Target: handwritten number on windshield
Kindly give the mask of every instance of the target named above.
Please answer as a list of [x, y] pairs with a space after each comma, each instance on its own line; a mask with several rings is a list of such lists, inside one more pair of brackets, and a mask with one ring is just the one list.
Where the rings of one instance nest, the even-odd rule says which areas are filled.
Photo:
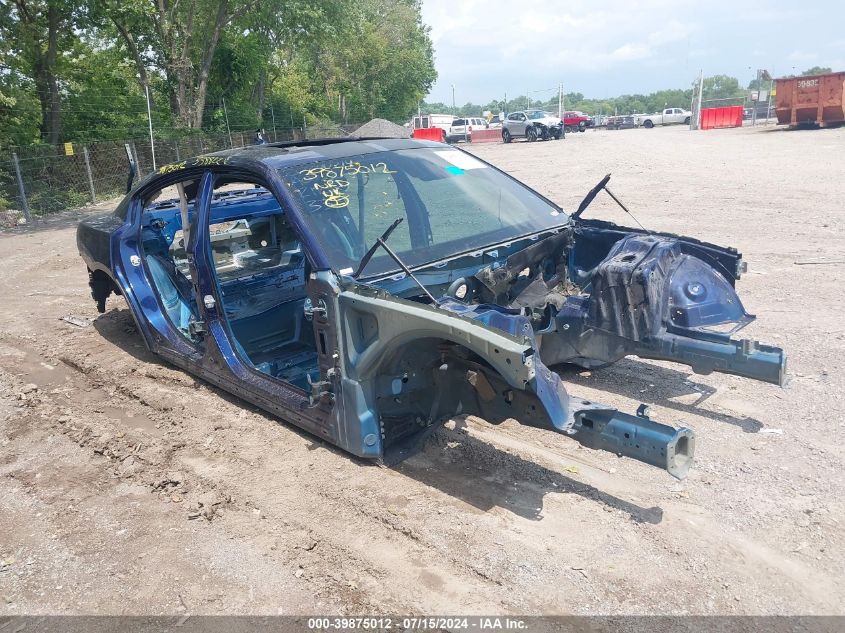
[[398, 172], [389, 169], [385, 162], [362, 164], [358, 161], [346, 161], [333, 165], [308, 168], [298, 171], [304, 182], [313, 182], [314, 190], [319, 191], [323, 198], [323, 205], [327, 208], [337, 209], [348, 207], [350, 200], [348, 193], [349, 181], [344, 178], [361, 174], [394, 174]]

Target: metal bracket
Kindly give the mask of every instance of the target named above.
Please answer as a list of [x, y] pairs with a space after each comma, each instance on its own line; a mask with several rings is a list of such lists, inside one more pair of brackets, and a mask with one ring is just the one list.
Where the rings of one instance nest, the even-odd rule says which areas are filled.
[[316, 313], [324, 320], [327, 316], [327, 306], [323, 299], [319, 299], [317, 306], [313, 306], [310, 298], [306, 298], [303, 309], [306, 320], [311, 321], [313, 318], [314, 313]]
[[326, 373], [326, 380], [312, 381], [310, 374], [306, 374], [307, 381], [310, 389], [309, 399], [309, 403], [311, 407], [315, 406], [325, 398], [334, 399], [333, 386], [333, 380], [335, 376], [335, 369], [329, 369]]
[[206, 325], [204, 321], [191, 321], [188, 325], [188, 330], [191, 337], [196, 338], [203, 338], [207, 334], [207, 330]]

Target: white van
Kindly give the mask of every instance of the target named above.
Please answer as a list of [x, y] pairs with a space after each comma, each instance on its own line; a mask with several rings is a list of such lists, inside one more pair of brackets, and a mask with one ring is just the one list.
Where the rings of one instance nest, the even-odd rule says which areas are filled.
[[411, 129], [439, 128], [443, 130], [442, 141], [446, 142], [447, 138], [451, 133], [451, 126], [455, 116], [448, 114], [423, 114], [414, 117], [411, 122]]

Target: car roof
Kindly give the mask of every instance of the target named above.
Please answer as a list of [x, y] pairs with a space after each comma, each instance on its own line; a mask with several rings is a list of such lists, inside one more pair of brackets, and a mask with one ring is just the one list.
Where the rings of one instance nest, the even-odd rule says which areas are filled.
[[[185, 169], [192, 169], [224, 164], [232, 168], [239, 168], [254, 172], [260, 171], [262, 163], [265, 168], [275, 169], [322, 160], [338, 160], [358, 155], [387, 151], [421, 148], [436, 148], [448, 151], [458, 151], [441, 143], [407, 138], [367, 137], [347, 137], [345, 138], [329, 138], [279, 142], [260, 145], [253, 145], [194, 156], [176, 163], [163, 165], [137, 182], [128, 195], [135, 196], [139, 190], [146, 189], [161, 178]], [[219, 162], [210, 160], [215, 157], [219, 157]]]
[[[442, 143], [421, 140], [378, 137], [350, 137], [344, 138], [318, 139], [282, 142], [248, 146], [211, 153], [205, 156], [219, 156], [234, 159], [242, 159], [260, 162], [277, 169], [286, 165], [329, 159], [340, 159], [352, 156], [377, 152], [421, 148], [436, 148], [445, 149]], [[226, 163], [238, 162], [233, 160]]]

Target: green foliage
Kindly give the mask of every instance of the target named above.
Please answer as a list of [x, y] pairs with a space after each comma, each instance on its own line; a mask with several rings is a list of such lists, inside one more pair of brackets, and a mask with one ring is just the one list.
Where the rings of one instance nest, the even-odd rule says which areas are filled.
[[320, 108], [324, 114], [338, 117], [345, 121], [361, 121], [376, 117], [398, 121], [409, 118], [436, 78], [433, 62], [433, 50], [427, 28], [421, 23], [419, 2], [415, 0], [362, 0], [344, 6], [342, 19], [338, 21], [334, 31], [324, 40], [312, 40], [305, 54], [294, 55], [323, 89]]
[[827, 74], [833, 72], [831, 67], [827, 67], [815, 66], [801, 72], [801, 76], [810, 76], [814, 75]]
[[[175, 159], [173, 139], [182, 139], [182, 152], [200, 153], [247, 141], [255, 128], [276, 129], [280, 139], [302, 134], [302, 127], [318, 128], [317, 134], [340, 133], [339, 122], [360, 122], [376, 116], [402, 122], [413, 112], [436, 78], [429, 30], [421, 21], [419, 0], [359, 0], [353, 4], [337, 0], [90, 0], [0, 0], [0, 208], [16, 204], [18, 189], [9, 150], [19, 153], [24, 184], [33, 214], [88, 204], [91, 195], [82, 156], [65, 157], [60, 143], [87, 144], [91, 151], [97, 196], [116, 194], [122, 186], [123, 154], [117, 143], [113, 154], [95, 151], [94, 143], [146, 138], [149, 133], [148, 101], [159, 161]], [[99, 180], [97, 168], [107, 172]]]
[[717, 75], [704, 78], [703, 87], [703, 100], [715, 100], [741, 98], [746, 92], [740, 88], [738, 79], [725, 75]]
[[[169, 139], [188, 127], [226, 133], [227, 126], [234, 132], [264, 127], [295, 128], [318, 121], [357, 122], [377, 116], [399, 121], [409, 116], [436, 78], [429, 30], [421, 21], [419, 0], [360, 0], [354, 4], [335, 0], [198, 0], [182, 2], [152, 0], [14, 0], [0, 3], [0, 145], [0, 149], [43, 142], [86, 142], [143, 137], [148, 134], [146, 91], [150, 88], [154, 134]], [[57, 57], [49, 66], [46, 61], [51, 32]], [[49, 117], [52, 93], [58, 103], [59, 119]]]
[[[679, 107], [688, 108], [691, 102], [693, 90], [670, 89], [658, 91], [648, 95], [636, 94], [603, 99], [586, 99], [583, 94], [575, 92], [568, 93], [563, 96], [562, 105], [566, 111], [580, 111], [591, 115], [604, 114], [627, 114], [656, 112], [667, 107]], [[507, 104], [495, 100], [483, 105], [468, 103], [452, 111], [451, 106], [441, 103], [424, 103], [421, 108], [428, 113], [449, 113], [471, 115], [477, 115], [484, 111], [489, 110], [495, 114], [503, 110], [509, 112], [528, 108], [528, 98], [524, 94], [508, 100]], [[554, 95], [545, 100], [531, 99], [531, 108], [542, 109], [556, 114], [558, 110], [558, 94]]]

